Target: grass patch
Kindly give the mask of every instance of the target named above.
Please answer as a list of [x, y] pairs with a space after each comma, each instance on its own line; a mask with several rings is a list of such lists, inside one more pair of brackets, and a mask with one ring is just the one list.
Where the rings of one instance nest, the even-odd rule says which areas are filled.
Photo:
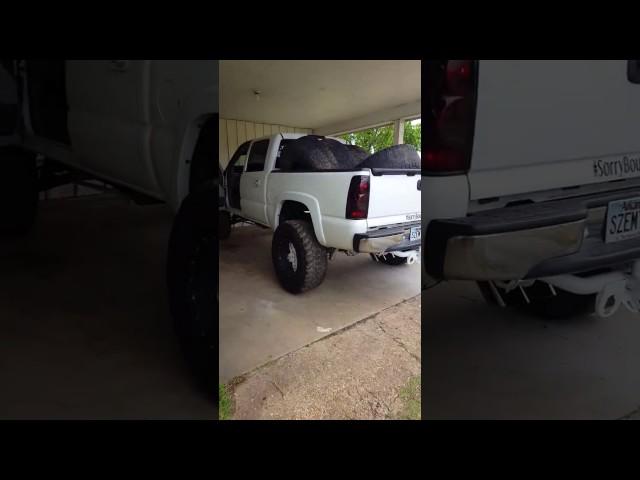
[[232, 412], [232, 401], [230, 393], [225, 385], [219, 384], [219, 403], [218, 401], [219, 409], [219, 420], [227, 420], [231, 418]]
[[421, 376], [417, 376], [411, 378], [403, 388], [399, 391], [399, 397], [403, 404], [403, 407], [397, 418], [401, 420], [421, 420]]

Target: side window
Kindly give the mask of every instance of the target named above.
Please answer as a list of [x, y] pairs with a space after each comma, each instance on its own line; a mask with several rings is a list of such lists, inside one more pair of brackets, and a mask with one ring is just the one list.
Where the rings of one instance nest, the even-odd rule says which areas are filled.
[[247, 166], [247, 172], [256, 172], [263, 171], [266, 159], [266, 156], [269, 144], [269, 140], [263, 140], [254, 143], [251, 148]]
[[239, 155], [237, 160], [234, 164], [233, 169], [234, 173], [243, 173], [244, 171], [244, 167], [247, 161], [247, 152], [245, 152], [240, 154]]
[[232, 169], [233, 173], [240, 174], [244, 173], [244, 168], [247, 162], [248, 154], [249, 142], [239, 147], [231, 161], [232, 165]]

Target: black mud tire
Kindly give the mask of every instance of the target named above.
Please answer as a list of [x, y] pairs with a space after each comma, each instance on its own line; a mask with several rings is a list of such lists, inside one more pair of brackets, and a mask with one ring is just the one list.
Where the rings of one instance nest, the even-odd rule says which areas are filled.
[[176, 333], [187, 361], [195, 374], [197, 381], [212, 400], [217, 393], [216, 387], [218, 374], [216, 366], [217, 360], [217, 345], [214, 341], [218, 308], [218, 245], [214, 215], [217, 207], [217, 192], [211, 190], [191, 193], [183, 202], [174, 222], [170, 237], [167, 260], [167, 282], [170, 307]]
[[229, 238], [231, 233], [231, 217], [228, 211], [218, 211], [218, 238], [221, 240], [225, 240]]
[[[541, 318], [552, 320], [568, 319], [592, 313], [595, 305], [595, 295], [577, 295], [555, 287], [556, 295], [553, 295], [547, 284], [537, 282], [525, 290], [531, 303], [526, 302], [519, 289], [506, 293], [500, 291], [502, 297], [508, 307], [514, 307], [532, 314]], [[488, 282], [478, 282], [478, 286], [483, 297], [489, 305], [499, 305]]]
[[378, 256], [376, 260], [376, 255], [370, 254], [373, 261], [377, 261], [386, 265], [393, 266], [407, 265], [407, 258], [402, 257], [394, 256], [390, 254]]
[[14, 147], [1, 147], [0, 152], [0, 235], [15, 236], [27, 234], [33, 226], [37, 213], [39, 189], [35, 155]]
[[369, 157], [369, 153], [362, 148], [356, 145], [351, 145], [347, 144], [346, 147], [351, 153], [354, 158], [354, 165], [358, 165], [364, 161], [365, 159]]
[[351, 150], [347, 146], [336, 140], [314, 135], [309, 135], [300, 138], [289, 143], [283, 151], [279, 161], [279, 165], [282, 170], [294, 171], [307, 170], [316, 171], [345, 169], [346, 170], [354, 168], [358, 162], [358, 158], [352, 154]]
[[[280, 224], [274, 233], [272, 244], [272, 259], [276, 275], [280, 283], [285, 290], [293, 294], [299, 294], [317, 287], [322, 283], [326, 275], [328, 264], [327, 250], [319, 244], [314, 232], [312, 224], [302, 220], [289, 220]], [[295, 251], [295, 264], [288, 259], [292, 247]]]
[[390, 147], [373, 154], [360, 163], [357, 167], [364, 168], [378, 168], [401, 169], [421, 169], [421, 160], [416, 150], [413, 146], [404, 144]]

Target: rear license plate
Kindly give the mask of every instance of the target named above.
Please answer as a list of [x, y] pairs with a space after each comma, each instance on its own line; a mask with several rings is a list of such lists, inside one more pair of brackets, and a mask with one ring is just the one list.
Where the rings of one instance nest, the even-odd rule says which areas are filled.
[[421, 240], [421, 227], [412, 227], [410, 231], [410, 241], [414, 241]]
[[605, 228], [605, 243], [612, 243], [632, 239], [640, 236], [640, 196], [634, 198], [611, 202], [608, 205]]

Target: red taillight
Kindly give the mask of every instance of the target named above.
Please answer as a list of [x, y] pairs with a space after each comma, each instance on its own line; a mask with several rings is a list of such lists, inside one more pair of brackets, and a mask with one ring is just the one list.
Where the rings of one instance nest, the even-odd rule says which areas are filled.
[[354, 176], [351, 180], [347, 198], [346, 213], [346, 219], [366, 219], [368, 215], [369, 197], [369, 189], [370, 185], [368, 176]]
[[477, 81], [476, 62], [469, 60], [428, 61], [425, 72], [429, 89], [428, 96], [429, 107], [427, 114], [423, 163], [423, 173], [428, 174], [453, 174], [469, 171], [475, 118]]

